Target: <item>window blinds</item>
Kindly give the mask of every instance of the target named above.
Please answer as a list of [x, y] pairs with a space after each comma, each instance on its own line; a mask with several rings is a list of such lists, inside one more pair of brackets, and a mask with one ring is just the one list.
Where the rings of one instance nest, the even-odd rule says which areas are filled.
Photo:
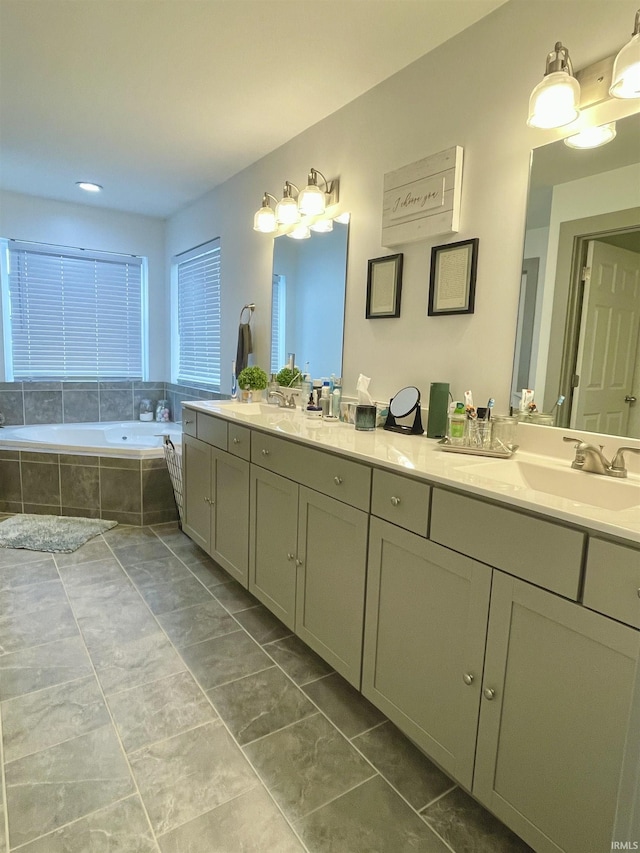
[[286, 285], [285, 276], [274, 274], [272, 278], [271, 344], [271, 362], [270, 367], [271, 373], [278, 373], [285, 364], [285, 333], [286, 311], [285, 305], [286, 291]]
[[178, 334], [179, 338], [177, 381], [189, 384], [207, 384], [219, 388], [221, 353], [220, 345], [221, 331], [220, 302], [220, 240], [215, 240], [174, 258], [177, 269]]
[[9, 285], [12, 370], [14, 379], [102, 379], [143, 378], [143, 299], [142, 258], [105, 254], [67, 248], [9, 241]]

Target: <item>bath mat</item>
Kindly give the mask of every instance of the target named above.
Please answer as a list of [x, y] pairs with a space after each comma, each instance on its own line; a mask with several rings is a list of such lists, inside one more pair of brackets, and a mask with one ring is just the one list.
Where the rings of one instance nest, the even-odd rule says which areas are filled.
[[0, 547], [49, 552], [61, 552], [70, 553], [95, 536], [117, 525], [116, 521], [96, 519], [32, 514], [17, 514], [0, 523]]

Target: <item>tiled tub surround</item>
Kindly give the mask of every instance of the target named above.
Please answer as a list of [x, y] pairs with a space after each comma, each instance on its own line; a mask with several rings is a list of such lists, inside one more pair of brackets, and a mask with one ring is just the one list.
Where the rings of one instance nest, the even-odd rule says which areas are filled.
[[172, 420], [181, 421], [181, 402], [187, 400], [207, 400], [221, 398], [219, 393], [192, 387], [163, 382], [121, 381], [99, 382], [74, 382], [22, 382], [0, 383], [0, 411], [4, 414], [7, 425], [67, 423], [84, 423], [98, 421], [127, 421], [138, 419], [140, 400], [146, 397], [154, 402], [160, 399], [169, 399]]
[[0, 853], [88, 853], [98, 848], [127, 853], [365, 853], [531, 853], [528, 848], [486, 812], [406, 740], [390, 722], [298, 640], [171, 523], [151, 528], [116, 527], [69, 555], [0, 550]]
[[150, 524], [175, 520], [177, 513], [168, 471], [164, 457], [140, 459], [132, 459], [11, 450], [0, 451], [0, 512], [29, 513], [105, 518], [132, 525]]

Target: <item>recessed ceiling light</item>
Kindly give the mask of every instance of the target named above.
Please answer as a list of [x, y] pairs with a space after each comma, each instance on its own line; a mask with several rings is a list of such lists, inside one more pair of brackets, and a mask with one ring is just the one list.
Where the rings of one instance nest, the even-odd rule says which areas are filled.
[[102, 191], [103, 187], [93, 182], [79, 181], [75, 184], [81, 189], [88, 192], [92, 192], [96, 193]]

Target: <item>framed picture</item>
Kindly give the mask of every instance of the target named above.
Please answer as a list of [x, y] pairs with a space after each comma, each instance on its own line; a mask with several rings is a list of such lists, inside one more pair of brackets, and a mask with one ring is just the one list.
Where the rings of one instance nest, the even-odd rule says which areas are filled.
[[470, 314], [474, 312], [475, 291], [479, 238], [474, 238], [469, 240], [433, 247], [431, 253], [430, 282], [428, 305], [428, 316], [458, 314]]
[[403, 253], [368, 260], [366, 315], [367, 319], [400, 317], [400, 310], [402, 275]]

